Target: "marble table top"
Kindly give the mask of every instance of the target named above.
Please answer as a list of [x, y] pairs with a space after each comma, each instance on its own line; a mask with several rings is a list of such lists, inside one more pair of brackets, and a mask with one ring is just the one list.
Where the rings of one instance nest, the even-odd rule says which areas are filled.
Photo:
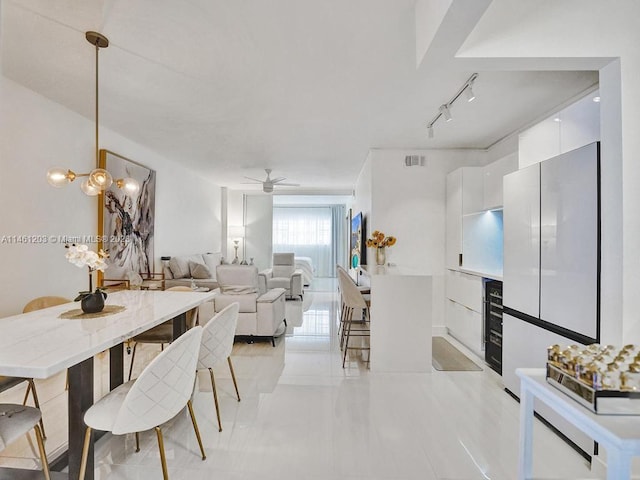
[[79, 307], [74, 302], [23, 314], [7, 317], [0, 319], [0, 375], [35, 378], [47, 378], [92, 356], [193, 308], [214, 298], [216, 292], [132, 291], [115, 292], [109, 295], [105, 304], [122, 305], [127, 308], [122, 312], [100, 318], [80, 319], [64, 319], [58, 318], [61, 313]]

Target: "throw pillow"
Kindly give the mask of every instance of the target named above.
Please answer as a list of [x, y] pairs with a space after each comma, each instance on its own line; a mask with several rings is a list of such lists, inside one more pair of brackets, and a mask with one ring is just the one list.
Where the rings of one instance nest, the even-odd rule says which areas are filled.
[[211, 273], [209, 269], [206, 265], [190, 261], [189, 264], [189, 268], [191, 277], [195, 279], [207, 279], [211, 278]]
[[181, 257], [172, 257], [169, 263], [169, 268], [170, 268], [174, 278], [178, 279], [181, 278], [186, 278], [190, 276], [190, 271], [188, 261]]

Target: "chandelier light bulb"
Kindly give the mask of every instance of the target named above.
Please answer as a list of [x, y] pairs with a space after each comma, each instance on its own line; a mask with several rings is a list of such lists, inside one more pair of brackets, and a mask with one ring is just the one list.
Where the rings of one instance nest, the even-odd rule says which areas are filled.
[[49, 184], [57, 188], [63, 187], [69, 183], [75, 178], [75, 174], [69, 170], [61, 168], [56, 167], [48, 170], [47, 175], [47, 180]]
[[81, 189], [86, 195], [91, 196], [95, 196], [99, 194], [100, 190], [97, 188], [91, 185], [89, 179], [87, 179], [83, 181], [81, 185]]
[[125, 178], [116, 180], [117, 187], [124, 190], [128, 193], [135, 193], [140, 189], [140, 185], [138, 181], [130, 177]]
[[92, 187], [96, 188], [101, 191], [106, 189], [110, 187], [113, 183], [113, 179], [111, 175], [107, 170], [98, 168], [91, 171], [89, 175], [89, 183]]

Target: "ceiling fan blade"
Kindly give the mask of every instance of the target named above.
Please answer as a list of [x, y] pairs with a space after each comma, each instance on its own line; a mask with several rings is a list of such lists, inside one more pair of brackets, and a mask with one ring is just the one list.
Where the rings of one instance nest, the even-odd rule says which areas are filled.
[[271, 179], [271, 183], [278, 183], [284, 180], [286, 180], [286, 177], [278, 177], [274, 179]]
[[300, 186], [300, 184], [292, 183], [278, 183], [277, 186]]
[[246, 179], [254, 181], [254, 182], [263, 183], [263, 180], [256, 179], [251, 177], [244, 176], [245, 179], [246, 177]]

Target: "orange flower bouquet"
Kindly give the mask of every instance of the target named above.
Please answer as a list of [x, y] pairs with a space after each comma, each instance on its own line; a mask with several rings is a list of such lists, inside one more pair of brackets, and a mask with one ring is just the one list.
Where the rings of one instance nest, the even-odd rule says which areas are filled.
[[371, 238], [367, 239], [366, 246], [371, 248], [390, 247], [394, 245], [397, 241], [396, 237], [392, 236], [387, 236], [382, 232], [375, 230], [372, 234]]

